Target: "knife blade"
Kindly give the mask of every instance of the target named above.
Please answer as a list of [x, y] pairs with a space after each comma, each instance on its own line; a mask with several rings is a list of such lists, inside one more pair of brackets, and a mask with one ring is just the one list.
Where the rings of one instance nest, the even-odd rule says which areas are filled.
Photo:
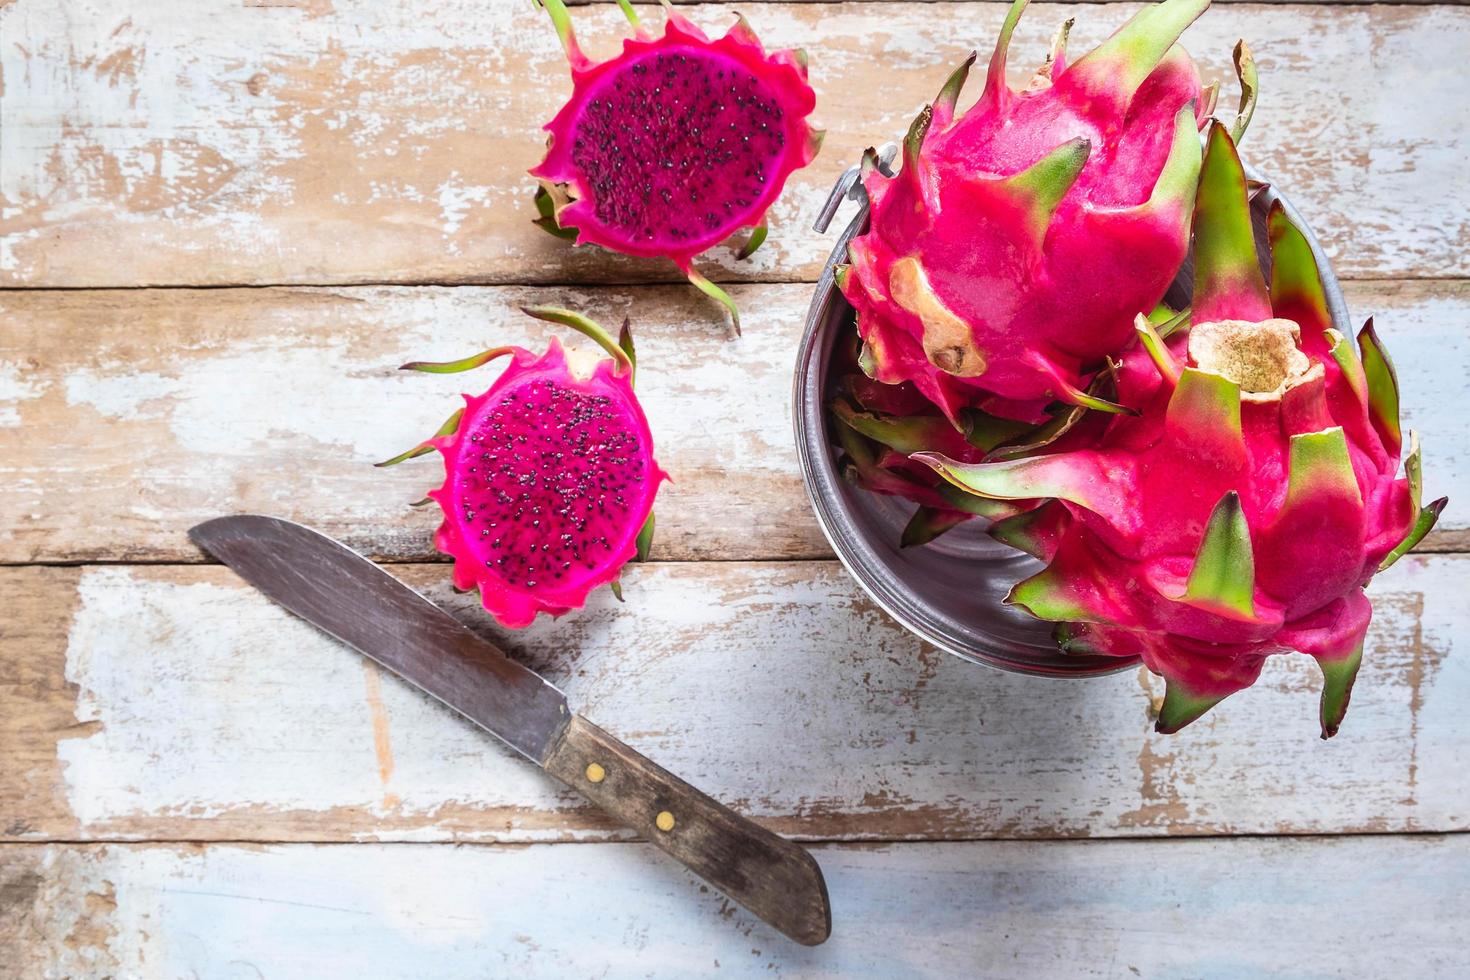
[[255, 515], [211, 519], [189, 530], [192, 540], [274, 601], [423, 690], [541, 766], [571, 716], [564, 694], [531, 670], [512, 660], [439, 608], [360, 555], [319, 532], [288, 521]]
[[211, 519], [190, 529], [190, 539], [268, 597], [424, 691], [573, 788], [786, 935], [805, 945], [818, 945], [830, 935], [830, 904], [821, 870], [807, 851], [735, 813], [671, 774], [571, 710], [561, 691], [364, 557], [323, 534], [293, 522], [258, 514]]

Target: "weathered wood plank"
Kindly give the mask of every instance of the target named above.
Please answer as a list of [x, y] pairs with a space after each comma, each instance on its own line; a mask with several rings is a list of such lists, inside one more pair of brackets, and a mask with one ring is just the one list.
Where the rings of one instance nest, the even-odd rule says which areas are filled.
[[[1469, 556], [1411, 556], [1373, 585], [1377, 614], [1348, 723], [1330, 743], [1317, 739], [1315, 667], [1305, 658], [1276, 658], [1260, 683], [1173, 739], [1151, 735], [1148, 708], [1163, 686], [1136, 671], [1087, 682], [1059, 682], [990, 672], [928, 649], [877, 611], [835, 563], [687, 563], [641, 566], [629, 575], [626, 606], [599, 594], [587, 610], [511, 637], [486, 629], [558, 684], [588, 717], [699, 788], [781, 832], [819, 840], [1464, 830], [1470, 827], [1470, 789], [1461, 762], [1470, 727], [1470, 658], [1452, 655], [1470, 625]], [[0, 840], [94, 839], [540, 841], [606, 838], [620, 834], [583, 801], [448, 712], [280, 610], [217, 565], [0, 569], [0, 590], [19, 617], [0, 628], [0, 729], [10, 765], [0, 768]], [[471, 596], [451, 596], [442, 565], [395, 570], [479, 629], [488, 621]]]
[[[587, 290], [503, 287], [11, 292], [0, 295], [0, 485], [0, 561], [200, 561], [184, 533], [192, 523], [227, 512], [258, 511], [301, 519], [381, 558], [430, 560], [435, 513], [407, 506], [443, 476], [432, 456], [384, 471], [369, 465], [419, 441], [449, 413], [462, 389], [482, 390], [496, 369], [458, 378], [403, 374], [395, 366], [414, 357], [449, 358], [504, 341], [543, 347], [554, 330], [516, 311], [524, 303], [559, 302], [582, 307], [610, 324], [634, 316], [642, 360], [639, 387], [672, 482], [661, 491], [655, 556], [662, 559], [751, 559], [829, 556], [804, 496], [790, 432], [789, 379], [811, 287], [786, 284], [737, 287], [749, 323], [744, 338], [733, 341], [707, 316], [703, 298], [680, 286]], [[1425, 438], [1427, 491], [1470, 500], [1470, 439], [1462, 424], [1463, 365], [1470, 359], [1470, 283], [1356, 283], [1349, 293], [1359, 316], [1375, 313], [1405, 381], [1406, 418]], [[1427, 547], [1465, 547], [1470, 517], [1453, 505]]]
[[[167, 0], [84, 14], [76, 1], [16, 0], [0, 8], [1, 49], [0, 284], [47, 286], [258, 283], [614, 281], [672, 277], [672, 267], [569, 248], [532, 227], [531, 179], [524, 173], [542, 153], [540, 127], [564, 98], [568, 77], [552, 30], [531, 4], [451, 0], [409, 5], [357, 0], [306, 3]], [[1462, 276], [1470, 273], [1470, 188], [1463, 179], [1470, 87], [1460, 56], [1470, 41], [1470, 12], [1461, 7], [1243, 5], [1220, 6], [1186, 38], [1210, 78], [1230, 79], [1229, 50], [1242, 33], [1253, 42], [1262, 71], [1263, 95], [1246, 153], [1290, 190], [1317, 225], [1343, 274], [1358, 276]], [[894, 138], [970, 47], [989, 47], [1005, 11], [1004, 3], [761, 4], [752, 14], [769, 45], [809, 47], [828, 148], [774, 210], [772, 240], [750, 263], [717, 249], [706, 265], [719, 278], [813, 281], [831, 242], [809, 227], [832, 179], [871, 143]], [[1118, 25], [1134, 5], [1040, 6], [1023, 22], [1011, 52], [1019, 74], [1038, 61], [1057, 22], [1079, 12], [1074, 45], [1091, 45]], [[614, 4], [575, 11], [584, 39], [596, 54], [608, 52], [626, 29]], [[734, 8], [708, 5], [695, 13], [711, 30], [731, 22]]]
[[998, 842], [821, 847], [814, 851], [828, 878], [834, 909], [834, 935], [823, 947], [798, 948], [644, 845], [494, 847], [398, 845], [18, 846], [0, 847], [0, 957], [28, 976], [226, 977], [423, 976], [612, 977], [703, 976], [892, 978], [897, 976], [1072, 977], [1126, 976], [1297, 977], [1373, 976], [1464, 977], [1467, 962], [1460, 929], [1470, 909], [1470, 838], [1453, 837], [1024, 843]]
[[551, 335], [580, 340], [571, 331], [535, 322], [516, 309], [529, 302], [571, 303], [612, 325], [634, 316], [642, 364], [638, 388], [659, 441], [659, 460], [675, 477], [659, 494], [658, 558], [728, 558], [827, 554], [800, 485], [789, 419], [791, 365], [810, 286], [788, 285], [736, 290], [751, 323], [744, 339], [730, 344], [697, 293], [681, 288], [623, 290], [429, 289], [130, 291], [0, 294], [0, 420], [7, 450], [0, 457], [7, 492], [0, 496], [0, 560], [198, 560], [184, 533], [193, 522], [225, 512], [254, 510], [300, 516], [358, 548], [395, 557], [428, 557], [436, 516], [408, 505], [443, 480], [443, 468], [432, 456], [383, 471], [370, 466], [429, 436], [467, 391], [484, 390], [498, 369], [447, 377], [398, 372], [405, 359], [458, 357], [494, 344], [517, 341], [543, 350]]

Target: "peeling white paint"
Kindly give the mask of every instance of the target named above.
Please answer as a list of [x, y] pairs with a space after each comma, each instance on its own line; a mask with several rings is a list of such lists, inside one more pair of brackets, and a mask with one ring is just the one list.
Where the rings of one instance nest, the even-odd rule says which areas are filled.
[[[78, 685], [77, 721], [99, 725], [91, 734], [58, 742], [71, 808], [84, 826], [131, 814], [152, 811], [214, 815], [220, 812], [222, 794], [231, 803], [250, 799], [245, 787], [298, 799], [309, 797], [311, 786], [326, 778], [348, 787], [359, 769], [364, 780], [372, 771], [371, 746], [344, 754], [332, 771], [305, 771], [249, 749], [255, 737], [279, 738], [280, 724], [261, 724], [277, 707], [297, 702], [301, 737], [307, 738], [315, 720], [311, 694], [287, 686], [297, 670], [292, 645], [317, 639], [310, 627], [288, 620], [274, 625], [284, 630], [281, 640], [260, 648], [245, 641], [260, 625], [259, 612], [229, 610], [237, 595], [214, 586], [150, 583], [125, 568], [86, 571], [78, 589], [79, 606], [68, 636], [66, 679]], [[342, 657], [337, 663], [323, 658], [319, 677], [342, 684], [353, 666]], [[225, 761], [209, 750], [210, 740], [224, 733], [243, 740]], [[209, 677], [238, 691], [226, 700], [206, 694], [197, 681]]]
[[51, 384], [48, 379], [34, 377], [35, 371], [28, 371], [23, 376], [21, 364], [0, 360], [0, 427], [15, 427], [21, 424], [19, 402], [41, 397]]
[[[371, 713], [363, 695], [361, 656], [279, 609], [256, 593], [231, 585], [161, 583], [142, 570], [96, 567], [85, 572], [78, 587], [78, 610], [68, 634], [66, 678], [78, 685], [77, 720], [99, 725], [91, 734], [58, 742], [70, 806], [84, 827], [149, 813], [210, 817], [259, 804], [285, 810], [321, 810], [344, 804], [382, 810], [384, 793], [374, 748]], [[389, 679], [382, 687], [395, 763], [392, 790], [404, 810], [423, 814], [457, 800], [499, 800], [506, 805], [555, 805], [558, 793], [545, 777], [423, 695]], [[328, 744], [332, 758], [315, 757]]]
[[179, 380], [151, 372], [130, 371], [125, 364], [118, 363], [112, 373], [103, 374], [91, 368], [79, 370], [66, 376], [64, 382], [67, 403], [72, 406], [85, 405], [110, 418], [120, 420], [135, 420], [151, 417], [156, 417], [156, 413], [144, 413], [144, 407], [151, 405], [158, 409], [157, 403], [177, 395], [181, 387]]
[[[29, 542], [7, 555], [65, 557], [96, 546], [74, 515], [110, 521], [128, 554], [171, 558], [192, 554], [182, 529], [225, 508], [282, 513], [356, 535], [352, 540], [396, 554], [424, 554], [435, 516], [406, 506], [441, 479], [442, 469], [432, 456], [385, 471], [369, 466], [420, 442], [459, 404], [460, 393], [484, 391], [498, 367], [445, 377], [397, 371], [409, 359], [445, 360], [506, 342], [543, 350], [551, 335], [590, 348], [569, 331], [532, 322], [516, 308], [528, 304], [571, 305], [613, 327], [630, 315], [640, 354], [639, 396], [650, 419], [658, 460], [675, 478], [661, 492], [656, 553], [668, 557], [784, 557], [827, 553], [802, 491], [790, 425], [790, 381], [809, 285], [734, 286], [747, 325], [743, 338], [729, 339], [720, 322], [721, 310], [689, 288], [355, 287], [342, 289], [130, 293], [121, 307], [113, 294], [80, 294], [54, 318], [43, 300], [11, 299], [11, 311], [35, 319], [58, 337], [74, 323], [96, 324], [85, 352], [43, 340], [31, 355], [40, 366], [4, 375], [11, 387], [63, 393], [82, 419], [102, 418], [118, 427], [88, 425], [66, 430], [66, 447], [128, 481], [132, 495], [100, 498], [92, 485], [57, 467], [54, 432], [28, 429], [6, 459], [9, 486], [34, 486], [42, 507], [28, 494], [9, 509], [0, 496], [0, 524]], [[1404, 416], [1425, 443], [1425, 491], [1459, 500], [1470, 494], [1470, 440], [1455, 408], [1470, 350], [1470, 293], [1457, 284], [1356, 283], [1347, 292], [1361, 316], [1372, 314], [1405, 382]], [[1465, 529], [1468, 513], [1451, 505], [1436, 533]], [[0, 398], [0, 406], [46, 418], [41, 402]], [[148, 466], [138, 468], [116, 440], [125, 429], [131, 451], [146, 451]], [[174, 521], [134, 520], [136, 505], [175, 515]], [[138, 355], [138, 320], [153, 323], [147, 355]]]
[[[1175, 738], [1153, 736], [1137, 672], [1066, 684], [987, 671], [927, 649], [858, 597], [856, 588], [833, 563], [682, 563], [629, 569], [624, 606], [600, 592], [584, 611], [513, 634], [491, 631], [568, 693], [571, 705], [671, 770], [750, 815], [791, 819], [840, 813], [849, 837], [915, 820], [924, 833], [1158, 834], [1192, 828], [1221, 832], [1453, 829], [1470, 803], [1460, 765], [1470, 721], [1460, 707], [1470, 691], [1470, 661], [1455, 649], [1470, 617], [1462, 557], [1408, 557], [1372, 587], [1376, 616], [1347, 724], [1332, 743], [1317, 740], [1318, 673], [1308, 657], [1273, 658], [1260, 681]], [[377, 815], [377, 826], [352, 831], [365, 840], [533, 840], [604, 837], [569, 814], [579, 799], [447, 710], [386, 675], [381, 679], [382, 728], [376, 732], [359, 658], [215, 568], [192, 569], [184, 577], [145, 569], [91, 568], [82, 573], [66, 654], [66, 678], [78, 686], [77, 721], [98, 723], [92, 734], [59, 742], [68, 798], [85, 836], [164, 817], [226, 818], [253, 808], [248, 827], [268, 826], [292, 813], [348, 808]], [[488, 621], [474, 596], [451, 596], [444, 567], [398, 568], [435, 599], [477, 627]], [[391, 752], [391, 780], [384, 782], [374, 736]]]
[[[398, 388], [390, 368], [380, 362], [362, 363], [351, 358], [346, 340], [304, 350], [291, 337], [264, 338], [250, 349], [192, 361], [175, 376], [136, 371], [129, 361], [118, 359], [72, 371], [62, 379], [69, 405], [85, 405], [114, 421], [165, 420], [179, 448], [191, 454], [228, 457], [242, 455], [261, 443], [303, 440], [320, 445], [344, 447], [361, 460], [390, 455], [392, 430], [380, 413], [390, 405], [366, 396], [365, 387], [386, 378]], [[418, 430], [431, 431], [453, 394], [406, 389], [391, 405], [391, 417], [420, 419], [410, 439], [407, 426], [402, 426], [407, 446], [422, 437]]]
[[[425, 7], [342, 0], [312, 17], [285, 5], [163, 0], [123, 12], [76, 19], [56, 4], [13, 3], [0, 10], [4, 33], [29, 42], [0, 48], [8, 95], [0, 104], [5, 140], [0, 193], [7, 206], [0, 236], [0, 276], [30, 284], [89, 286], [168, 282], [331, 282], [430, 277], [567, 279], [571, 269], [614, 275], [639, 265], [568, 252], [532, 228], [527, 170], [540, 154], [541, 128], [568, 90], [565, 63], [545, 14], [525, 5], [444, 0]], [[1451, 4], [1413, 9], [1280, 4], [1251, 9], [1256, 55], [1272, 98], [1262, 100], [1245, 152], [1292, 194], [1323, 236], [1341, 271], [1363, 276], [1464, 276], [1470, 197], [1460, 176], [1470, 109], [1455, 56], [1470, 33], [1470, 12]], [[957, 20], [924, 3], [766, 4], [753, 24], [768, 48], [806, 46], [828, 146], [776, 207], [766, 255], [737, 266], [729, 249], [716, 249], [711, 264], [741, 274], [813, 277], [832, 238], [810, 230], [812, 212], [834, 176], [867, 145], [899, 137], [917, 100], [927, 98], [970, 49], [989, 45], [1004, 13], [1003, 5], [976, 5]], [[1184, 38], [1207, 79], [1234, 86], [1228, 55], [1241, 28], [1230, 8], [1216, 8]], [[1029, 72], [1067, 8], [1047, 3], [1030, 9], [1011, 46], [1016, 82]], [[579, 36], [594, 58], [606, 57], [629, 32], [618, 10], [598, 3], [574, 11]], [[1078, 51], [1106, 36], [1132, 9], [1115, 3], [1083, 11], [1073, 37]], [[687, 15], [715, 35], [734, 23], [735, 6], [703, 4]], [[865, 95], [876, 85], [891, 93], [879, 105]], [[1375, 85], [1354, 84], [1369, 70]]]
[[[266, 846], [45, 848], [46, 902], [36, 902], [25, 961], [67, 976], [112, 975], [219, 978], [369, 976], [386, 980], [431, 976], [598, 977], [790, 977], [867, 980], [915, 976], [1078, 977], [1102, 975], [1248, 977], [1268, 975], [1461, 977], [1464, 965], [1459, 926], [1470, 912], [1470, 838], [1454, 834], [1444, 838], [1243, 839], [1161, 842], [980, 842], [813, 848], [831, 895], [834, 929], [828, 942], [814, 949], [796, 945], [646, 845], [575, 847]], [[88, 896], [115, 894], [115, 907], [88, 914]], [[90, 941], [68, 941], [78, 920], [94, 924]]]
[[[459, 230], [465, 218], [469, 215], [472, 205], [483, 205], [492, 193], [492, 189], [484, 186], [467, 186], [460, 182], [459, 175], [456, 171], [450, 175], [450, 179], [440, 184], [436, 191], [437, 199], [443, 219], [442, 231], [446, 239], [454, 236]], [[451, 252], [458, 252], [458, 245], [452, 241], [449, 246]]]

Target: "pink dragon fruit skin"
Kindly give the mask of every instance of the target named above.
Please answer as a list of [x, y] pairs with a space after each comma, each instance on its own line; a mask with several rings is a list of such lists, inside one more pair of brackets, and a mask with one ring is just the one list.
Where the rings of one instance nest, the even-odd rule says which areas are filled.
[[740, 257], [747, 257], [765, 239], [765, 213], [779, 196], [790, 174], [812, 162], [823, 136], [806, 122], [816, 103], [802, 51], [766, 51], [743, 17], [722, 37], [713, 41], [687, 19], [667, 7], [665, 33], [656, 38], [644, 29], [629, 5], [622, 4], [636, 32], [617, 57], [595, 64], [579, 49], [563, 0], [540, 0], [551, 14], [570, 62], [574, 90], [569, 100], [545, 128], [549, 135], [547, 156], [532, 172], [548, 195], [549, 230], [575, 231], [577, 243], [593, 243], [628, 255], [670, 258], [695, 286], [726, 305], [738, 330], [738, 311], [728, 295], [693, 269], [693, 258], [745, 228], [754, 230]]
[[1372, 611], [1363, 586], [1426, 535], [1446, 501], [1420, 506], [1420, 454], [1413, 436], [1401, 479], [1397, 381], [1370, 320], [1354, 343], [1333, 329], [1311, 247], [1277, 204], [1269, 218], [1272, 276], [1268, 287], [1257, 264], [1244, 173], [1229, 134], [1211, 124], [1195, 216], [1196, 285], [1191, 327], [1163, 338], [1142, 316], [1136, 323], [1140, 342], [1126, 353], [1118, 373], [1118, 400], [1137, 415], [1109, 415], [1100, 438], [1087, 448], [999, 463], [964, 464], [933, 453], [919, 457], [956, 485], [990, 498], [1051, 497], [1054, 501], [996, 526], [995, 535], [1048, 563], [1044, 571], [1016, 585], [1008, 599], [1040, 618], [1059, 622], [1063, 648], [1140, 658], [1167, 682], [1157, 730], [1175, 732], [1230, 694], [1253, 684], [1267, 655], [1296, 651], [1316, 657], [1325, 677], [1320, 718], [1324, 739], [1336, 732], [1346, 709]]
[[1034, 422], [1052, 399], [1109, 408], [1083, 392], [1087, 375], [1132, 338], [1134, 315], [1160, 301], [1187, 252], [1189, 220], [1200, 162], [1199, 126], [1211, 108], [1192, 61], [1174, 41], [1208, 6], [1208, 0], [1170, 0], [1144, 9], [1099, 47], [1071, 65], [1064, 54], [1068, 23], [1060, 30], [1047, 63], [1027, 90], [1013, 91], [1006, 82], [1007, 46], [1028, 0], [1014, 0], [999, 37], [981, 99], [957, 118], [955, 104], [974, 55], [952, 78], [907, 134], [900, 173], [890, 178], [871, 168], [865, 182], [871, 206], [869, 231], [853, 241], [838, 284], [854, 307], [873, 377], [891, 383], [912, 381], [952, 419], [966, 406]]
[[440, 506], [444, 519], [435, 536], [436, 549], [454, 559], [453, 582], [463, 592], [478, 587], [484, 607], [506, 628], [528, 627], [539, 612], [557, 616], [584, 605], [589, 594], [605, 584], [617, 587], [622, 567], [635, 557], [646, 557], [652, 534], [652, 509], [659, 486], [668, 475], [654, 462], [652, 433], [633, 389], [632, 341], [625, 328], [622, 343], [614, 342], [597, 324], [570, 311], [541, 307], [525, 310], [535, 317], [574, 326], [614, 356], [588, 366], [580, 359], [570, 360], [556, 337], [541, 356], [519, 347], [497, 347], [458, 362], [407, 364], [405, 369], [444, 373], [465, 370], [508, 355], [510, 364], [483, 395], [464, 395], [465, 403], [433, 438], [380, 466], [438, 450], [445, 464], [445, 483], [427, 495]]

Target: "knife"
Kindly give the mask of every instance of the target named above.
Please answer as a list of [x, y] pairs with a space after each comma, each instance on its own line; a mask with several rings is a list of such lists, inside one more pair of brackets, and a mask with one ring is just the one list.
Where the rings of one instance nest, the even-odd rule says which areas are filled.
[[364, 557], [323, 534], [289, 521], [256, 514], [211, 519], [189, 530], [191, 540], [281, 606], [352, 647], [496, 737], [670, 855], [700, 877], [797, 942], [814, 946], [828, 939], [831, 927], [830, 904], [820, 867], [804, 849], [751, 822], [681, 780], [571, 710], [564, 693]]

